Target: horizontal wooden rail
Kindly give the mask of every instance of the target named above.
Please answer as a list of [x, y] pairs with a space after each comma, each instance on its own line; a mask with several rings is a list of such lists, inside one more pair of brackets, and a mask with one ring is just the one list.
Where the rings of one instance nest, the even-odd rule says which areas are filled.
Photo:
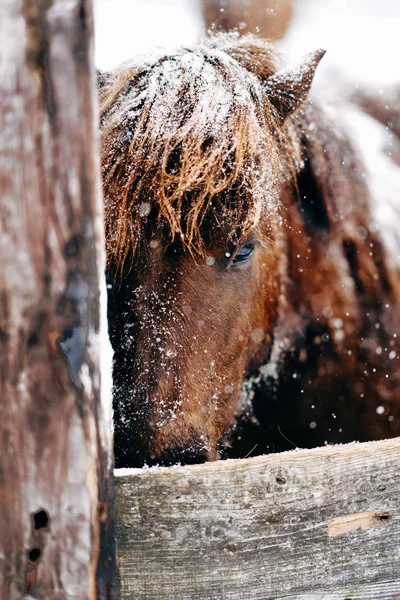
[[195, 466], [116, 471], [117, 497], [117, 530], [122, 587], [121, 598], [128, 600], [217, 600], [295, 600], [386, 600], [400, 598], [400, 439], [305, 450], [248, 459], [224, 461]]

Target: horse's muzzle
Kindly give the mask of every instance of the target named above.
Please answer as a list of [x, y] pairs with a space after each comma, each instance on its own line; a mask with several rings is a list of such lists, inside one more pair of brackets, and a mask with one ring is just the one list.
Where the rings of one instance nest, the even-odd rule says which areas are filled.
[[202, 445], [189, 444], [191, 446], [183, 447], [167, 448], [161, 453], [155, 453], [148, 448], [141, 447], [137, 445], [127, 443], [123, 444], [120, 443], [115, 446], [115, 466], [118, 468], [141, 468], [145, 466], [153, 466], [157, 465], [166, 467], [178, 464], [185, 465], [203, 463], [212, 460], [212, 453]]
[[198, 450], [185, 448], [183, 449], [174, 449], [167, 451], [158, 457], [152, 458], [147, 464], [151, 465], [170, 466], [178, 464], [185, 465], [202, 463], [210, 461], [209, 452], [203, 448]]

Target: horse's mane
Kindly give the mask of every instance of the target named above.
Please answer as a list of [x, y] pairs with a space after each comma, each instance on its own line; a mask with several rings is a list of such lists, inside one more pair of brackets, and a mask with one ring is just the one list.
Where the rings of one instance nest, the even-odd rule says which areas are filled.
[[282, 126], [275, 108], [269, 100], [263, 84], [276, 70], [276, 59], [269, 44], [254, 37], [241, 38], [224, 34], [191, 49], [186, 49], [150, 60], [127, 63], [101, 81], [101, 146], [108, 260], [121, 267], [129, 255], [134, 253], [146, 227], [156, 224], [171, 241], [178, 234], [188, 249], [203, 254], [206, 247], [201, 225], [210, 217], [230, 236], [242, 236], [257, 225], [260, 219], [277, 213], [279, 182], [293, 175], [295, 161], [299, 159], [299, 150], [289, 125]]

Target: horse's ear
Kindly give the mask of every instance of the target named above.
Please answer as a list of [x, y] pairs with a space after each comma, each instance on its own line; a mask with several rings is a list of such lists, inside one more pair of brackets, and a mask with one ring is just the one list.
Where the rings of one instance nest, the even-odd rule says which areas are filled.
[[299, 64], [292, 67], [282, 69], [267, 79], [264, 85], [270, 101], [275, 107], [282, 122], [289, 116], [306, 100], [309, 93], [316, 69], [319, 63], [326, 51], [322, 49], [313, 52], [305, 56]]

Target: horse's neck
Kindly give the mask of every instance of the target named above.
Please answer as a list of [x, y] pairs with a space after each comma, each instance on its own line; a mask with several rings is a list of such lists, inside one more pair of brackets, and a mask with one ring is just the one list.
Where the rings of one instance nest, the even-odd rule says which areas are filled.
[[[297, 190], [283, 190], [282, 200], [286, 217], [285, 240], [286, 245], [284, 274], [282, 281], [280, 318], [276, 330], [277, 339], [288, 339], [286, 330], [293, 331], [286, 323], [298, 318], [295, 336], [300, 339], [304, 334], [304, 328], [313, 321], [316, 329], [326, 327], [329, 336], [334, 335], [338, 343], [347, 343], [349, 335], [356, 341], [362, 331], [368, 336], [380, 317], [378, 307], [400, 305], [400, 280], [397, 260], [400, 256], [400, 209], [398, 205], [398, 191], [400, 187], [400, 171], [385, 150], [385, 141], [394, 143], [383, 127], [375, 124], [369, 116], [357, 114], [354, 108], [346, 107], [337, 113], [323, 110], [314, 104], [309, 106], [297, 116], [296, 129], [302, 145], [304, 164], [297, 177]], [[367, 155], [359, 146], [369, 149]], [[388, 328], [396, 329], [394, 321]]]
[[[343, 117], [348, 135], [360, 156], [365, 168], [364, 172], [369, 191], [369, 206], [371, 217], [371, 227], [380, 238], [387, 251], [390, 265], [392, 269], [400, 270], [400, 205], [399, 201], [400, 181], [400, 140], [395, 133], [372, 117], [353, 106], [348, 108]], [[400, 104], [397, 108], [398, 115], [397, 126], [400, 122]]]
[[[400, 255], [400, 244], [396, 236], [386, 239], [387, 228], [400, 233], [400, 210], [393, 211], [389, 223], [381, 227], [381, 210], [386, 211], [391, 205], [391, 192], [400, 190], [400, 175], [391, 163], [390, 155], [382, 153], [385, 130], [373, 131], [373, 124], [347, 107], [348, 114], [341, 114], [344, 125], [339, 127], [339, 117], [321, 110], [316, 106], [309, 106], [298, 118], [296, 129], [303, 148], [304, 167], [298, 172], [298, 190], [286, 188], [282, 191], [282, 215], [287, 224], [281, 231], [281, 282], [279, 314], [273, 333], [273, 344], [265, 363], [246, 388], [258, 419], [264, 406], [285, 406], [285, 424], [289, 414], [294, 416], [293, 428], [304, 426], [308, 436], [310, 422], [315, 420], [313, 409], [319, 407], [321, 424], [333, 404], [336, 412], [347, 405], [352, 406], [350, 418], [343, 408], [347, 439], [358, 439], [358, 416], [368, 413], [376, 438], [388, 435], [383, 423], [377, 425], [375, 409], [385, 397], [385, 402], [397, 401], [400, 378], [395, 358], [400, 355], [400, 337], [397, 332], [400, 319], [400, 275], [394, 259]], [[371, 162], [357, 145], [368, 146]], [[341, 405], [338, 401], [339, 390], [346, 403]], [[374, 172], [378, 166], [383, 182]], [[275, 402], [265, 403], [265, 398], [275, 398]], [[372, 145], [376, 154], [372, 159]], [[344, 440], [339, 436], [334, 441]]]
[[[389, 255], [390, 268], [400, 269], [400, 205], [398, 201], [400, 185], [400, 140], [394, 126], [397, 125], [400, 133], [400, 105], [397, 105], [397, 119], [392, 106], [391, 114], [393, 130], [348, 100], [333, 106], [325, 105], [323, 110], [314, 104], [308, 105], [302, 113], [298, 114], [297, 131], [302, 143], [306, 169], [299, 174], [300, 186], [304, 181], [304, 172], [308, 172], [315, 184], [313, 191], [318, 197], [318, 210], [313, 212], [315, 228], [320, 228], [325, 223], [315, 222], [315, 216], [327, 216], [331, 229], [343, 238], [352, 237], [357, 233], [363, 237], [360, 227], [377, 234]], [[381, 98], [381, 102], [385, 103], [385, 98]]]

